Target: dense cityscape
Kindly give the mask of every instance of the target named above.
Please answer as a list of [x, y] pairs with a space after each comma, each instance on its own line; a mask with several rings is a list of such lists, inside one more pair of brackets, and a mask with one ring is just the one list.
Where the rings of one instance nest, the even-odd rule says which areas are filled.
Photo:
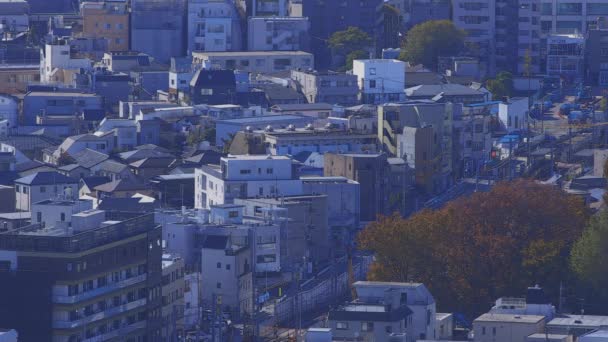
[[608, 0], [0, 0], [0, 342], [263, 342], [432, 342], [608, 342]]

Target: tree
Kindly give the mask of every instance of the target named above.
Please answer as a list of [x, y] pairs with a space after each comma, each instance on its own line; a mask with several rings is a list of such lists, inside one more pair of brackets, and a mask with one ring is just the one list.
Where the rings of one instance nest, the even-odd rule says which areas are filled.
[[334, 32], [328, 40], [328, 45], [331, 50], [333, 59], [345, 61], [348, 55], [356, 51], [370, 51], [372, 44], [372, 39], [367, 33], [356, 27], [348, 27], [346, 30]]
[[567, 271], [569, 253], [574, 242], [581, 232], [587, 218], [587, 212], [581, 199], [563, 193], [560, 189], [525, 180], [499, 183], [488, 193], [479, 193], [453, 201], [437, 211], [425, 210], [405, 220], [395, 216], [380, 219], [366, 227], [360, 234], [358, 239], [360, 248], [374, 252], [376, 260], [368, 277], [373, 280], [392, 281], [416, 281], [426, 283], [443, 310], [458, 311], [474, 314], [487, 310], [487, 305], [500, 296], [519, 294], [528, 286], [538, 283], [555, 286]]
[[400, 59], [415, 64], [422, 64], [429, 68], [436, 69], [438, 62], [438, 58], [444, 56], [457, 56], [466, 50], [465, 45], [465, 38], [466, 34], [464, 30], [458, 29], [450, 20], [436, 20], [434, 21], [428, 21], [415, 26], [408, 32], [401, 51]]
[[215, 127], [210, 126], [203, 129], [199, 125], [189, 132], [186, 141], [189, 146], [197, 145], [203, 141], [207, 141], [214, 144], [216, 137], [216, 131]]
[[594, 216], [578, 241], [574, 244], [570, 258], [570, 263], [572, 268], [579, 278], [589, 285], [595, 291], [605, 298], [608, 298], [608, 274], [606, 270], [604, 262], [608, 257], [608, 211], [603, 211], [599, 214]]
[[344, 69], [347, 70], [351, 70], [353, 67], [353, 61], [359, 59], [366, 59], [369, 57], [369, 53], [363, 50], [356, 50], [349, 53], [346, 58], [346, 65]]
[[505, 97], [512, 97], [514, 89], [513, 82], [513, 75], [509, 72], [503, 72], [505, 71], [498, 73], [495, 79], [490, 79], [486, 81], [486, 87], [493, 95], [493, 100], [500, 100]]

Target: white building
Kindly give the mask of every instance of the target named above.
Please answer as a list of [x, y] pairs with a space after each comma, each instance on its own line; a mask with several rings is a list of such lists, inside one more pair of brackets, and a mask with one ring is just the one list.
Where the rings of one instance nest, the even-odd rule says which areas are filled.
[[310, 26], [308, 18], [304, 17], [250, 17], [248, 20], [248, 51], [304, 51], [309, 50], [310, 41], [310, 37], [308, 33]]
[[545, 317], [536, 315], [499, 314], [490, 313], [486, 313], [475, 319], [473, 323], [474, 341], [477, 342], [518, 342], [525, 341], [526, 337], [536, 333], [540, 333], [544, 332], [545, 326]]
[[314, 56], [310, 53], [302, 51], [242, 51], [238, 52], [193, 52], [194, 64], [201, 64], [205, 63], [212, 68], [239, 70], [255, 73], [271, 73], [299, 69], [309, 69], [314, 67]]
[[390, 293], [399, 293], [402, 300], [412, 312], [411, 331], [412, 337], [409, 341], [414, 341], [420, 339], [435, 339], [435, 330], [436, 304], [433, 296], [428, 290], [424, 284], [418, 283], [372, 282], [374, 281], [357, 281], [352, 285], [356, 290], [358, 299], [364, 302], [370, 302], [381, 299]]
[[360, 100], [366, 104], [376, 104], [388, 102], [405, 101], [405, 73], [406, 63], [398, 60], [380, 59], [372, 59], [370, 60], [355, 60], [353, 63], [353, 74], [357, 76], [360, 95]]
[[45, 171], [35, 173], [15, 180], [16, 211], [30, 211], [33, 203], [36, 203], [45, 200], [62, 197], [68, 199], [75, 198], [78, 194], [78, 181], [57, 172], [49, 172]]
[[4, 119], [8, 120], [9, 128], [17, 127], [18, 123], [18, 100], [14, 97], [7, 94], [0, 94], [0, 120]]
[[195, 170], [195, 208], [209, 208], [214, 205], [231, 204], [235, 198], [244, 198], [288, 196], [302, 194], [302, 181], [296, 178], [291, 158], [284, 156], [245, 155], [241, 156], [222, 157], [219, 167], [208, 165]]
[[223, 0], [188, 0], [188, 52], [201, 51], [239, 51], [241, 48], [241, 34], [240, 25], [236, 8], [233, 1]]
[[123, 150], [129, 150], [138, 145], [137, 125], [135, 121], [124, 119], [112, 119], [104, 118], [100, 123], [95, 135], [104, 136], [108, 133], [112, 132], [114, 136], [114, 147]]
[[498, 299], [490, 311], [490, 313], [507, 314], [532, 315], [537, 315], [544, 316], [548, 322], [549, 321], [556, 316], [556, 309], [549, 301], [542, 288], [537, 286], [528, 288], [526, 298], [516, 298], [504, 297]]
[[527, 130], [528, 119], [529, 115], [529, 102], [528, 98], [512, 98], [505, 102], [499, 103], [499, 115], [498, 115], [502, 128], [506, 130], [509, 133], [518, 130]]
[[71, 82], [71, 80], [65, 79], [63, 74], [63, 70], [69, 70], [73, 72], [77, 72], [81, 69], [90, 70], [93, 64], [92, 61], [87, 58], [81, 58], [78, 56], [72, 54], [71, 47], [67, 41], [63, 40], [59, 40], [52, 44], [46, 44], [41, 52], [40, 71], [40, 79], [42, 83], [54, 83]]
[[[73, 200], [69, 199], [65, 200], [59, 199], [48, 199], [39, 202], [33, 203], [31, 208], [32, 218], [32, 223], [38, 223], [45, 227], [57, 227], [63, 223], [68, 223], [74, 220], [78, 221], [85, 213], [93, 208], [93, 204], [91, 201], [81, 200]], [[104, 219], [101, 221], [105, 220], [105, 215], [101, 215]], [[96, 212], [101, 213], [101, 211]]]
[[94, 134], [90, 133], [82, 134], [68, 137], [63, 142], [52, 154], [44, 154], [44, 162], [56, 164], [64, 154], [71, 156], [88, 148], [101, 153], [109, 154], [115, 148], [115, 140], [113, 131], [103, 133], [99, 132]]

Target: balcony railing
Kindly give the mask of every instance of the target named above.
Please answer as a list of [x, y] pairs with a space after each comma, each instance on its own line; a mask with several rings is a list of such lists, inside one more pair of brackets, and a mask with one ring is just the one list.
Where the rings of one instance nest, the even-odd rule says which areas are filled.
[[106, 286], [100, 287], [93, 290], [82, 293], [75, 295], [70, 296], [54, 295], [53, 298], [53, 303], [70, 304], [89, 299], [98, 296], [112, 292], [118, 289], [122, 289], [146, 280], [148, 274], [143, 274], [137, 276], [114, 283], [109, 284]]
[[115, 329], [104, 334], [101, 334], [81, 341], [84, 342], [97, 342], [106, 341], [120, 336], [124, 336], [129, 334], [137, 330], [142, 329], [146, 327], [146, 321], [141, 321], [130, 325], [126, 324], [118, 329]]
[[147, 301], [146, 297], [129, 303], [110, 308], [102, 311], [77, 320], [71, 321], [53, 321], [53, 328], [58, 329], [72, 329], [86, 324], [113, 316], [117, 314], [123, 313], [145, 305], [146, 305]]

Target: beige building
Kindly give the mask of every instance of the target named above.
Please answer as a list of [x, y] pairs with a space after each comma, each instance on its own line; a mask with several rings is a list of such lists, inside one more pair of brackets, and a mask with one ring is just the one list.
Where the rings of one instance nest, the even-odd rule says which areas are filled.
[[528, 336], [538, 333], [544, 332], [545, 326], [545, 317], [538, 315], [497, 314], [489, 313], [485, 313], [473, 321], [474, 342], [520, 342], [525, 341]]
[[193, 64], [202, 64], [207, 68], [238, 70], [255, 73], [269, 73], [299, 69], [309, 69], [314, 67], [314, 56], [308, 52], [298, 51], [243, 51], [239, 52], [193, 52]]
[[83, 2], [81, 5], [81, 14], [83, 18], [83, 36], [95, 38], [104, 38], [108, 40], [108, 49], [111, 51], [129, 51], [129, 14], [127, 8], [126, 2], [112, 1], [108, 0], [100, 2]]

